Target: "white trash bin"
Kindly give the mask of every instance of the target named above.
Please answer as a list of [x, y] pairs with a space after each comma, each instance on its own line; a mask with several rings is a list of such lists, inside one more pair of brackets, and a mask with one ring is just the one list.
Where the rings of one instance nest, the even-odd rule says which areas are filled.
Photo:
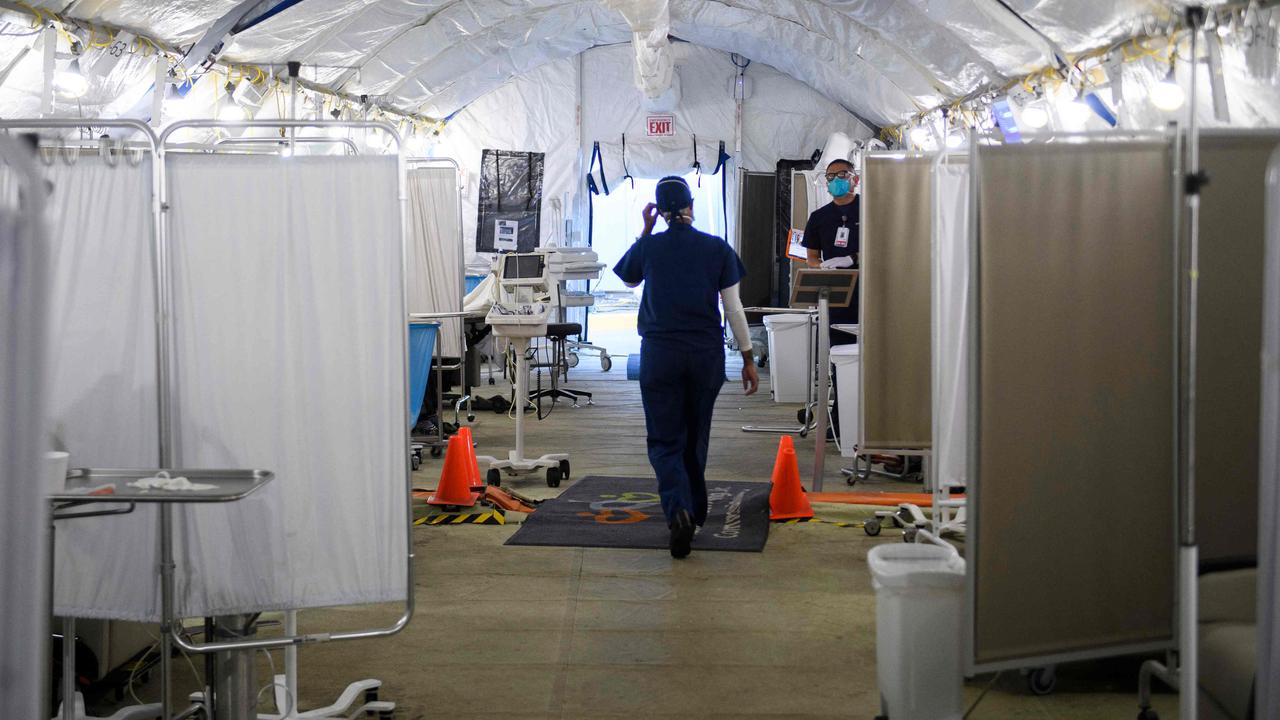
[[851, 458], [855, 456], [855, 448], [859, 435], [860, 368], [860, 344], [846, 344], [831, 347], [830, 356], [836, 375], [839, 406], [840, 448], [842, 457]]
[[893, 543], [876, 546], [868, 554], [868, 563], [876, 593], [876, 649], [878, 684], [885, 711], [890, 720], [961, 720], [963, 712], [962, 616], [965, 562], [953, 548], [924, 543]]
[[773, 400], [778, 403], [804, 403], [808, 401], [809, 365], [812, 361], [809, 348], [810, 343], [809, 318], [808, 314], [775, 314], [762, 317], [768, 334], [770, 383]]

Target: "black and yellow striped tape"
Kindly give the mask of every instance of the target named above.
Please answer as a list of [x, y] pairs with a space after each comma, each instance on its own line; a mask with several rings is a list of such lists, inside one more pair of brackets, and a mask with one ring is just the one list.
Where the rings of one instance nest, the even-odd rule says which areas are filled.
[[850, 528], [862, 528], [866, 524], [862, 522], [842, 522], [830, 521], [817, 518], [799, 518], [797, 519], [792, 519], [773, 521], [776, 524], [780, 524], [791, 525], [803, 523], [815, 523], [832, 525], [837, 527]]
[[450, 525], [467, 524], [490, 525], [506, 525], [506, 515], [498, 508], [490, 511], [479, 513], [462, 514], [446, 513], [425, 516], [416, 520], [414, 525]]

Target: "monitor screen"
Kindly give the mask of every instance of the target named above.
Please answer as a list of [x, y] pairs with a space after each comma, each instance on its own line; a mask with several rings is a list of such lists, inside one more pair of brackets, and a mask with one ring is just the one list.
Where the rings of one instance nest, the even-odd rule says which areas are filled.
[[511, 254], [504, 259], [503, 278], [507, 280], [522, 279], [536, 279], [542, 277], [544, 270], [544, 256], [540, 254]]

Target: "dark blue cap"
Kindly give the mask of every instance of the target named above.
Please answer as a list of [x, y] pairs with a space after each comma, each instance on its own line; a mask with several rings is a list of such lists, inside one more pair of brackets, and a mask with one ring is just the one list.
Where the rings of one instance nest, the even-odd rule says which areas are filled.
[[691, 191], [687, 183], [683, 178], [676, 176], [668, 176], [661, 179], [656, 187], [656, 197], [655, 202], [660, 212], [666, 213], [679, 211], [692, 205], [693, 203]]

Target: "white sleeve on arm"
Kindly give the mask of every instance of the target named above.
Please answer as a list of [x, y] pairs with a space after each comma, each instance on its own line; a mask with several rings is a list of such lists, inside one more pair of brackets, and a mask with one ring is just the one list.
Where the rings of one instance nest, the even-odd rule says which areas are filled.
[[731, 329], [739, 349], [744, 352], [753, 350], [745, 313], [740, 297], [739, 284], [736, 283], [720, 291], [724, 309], [726, 320]]

